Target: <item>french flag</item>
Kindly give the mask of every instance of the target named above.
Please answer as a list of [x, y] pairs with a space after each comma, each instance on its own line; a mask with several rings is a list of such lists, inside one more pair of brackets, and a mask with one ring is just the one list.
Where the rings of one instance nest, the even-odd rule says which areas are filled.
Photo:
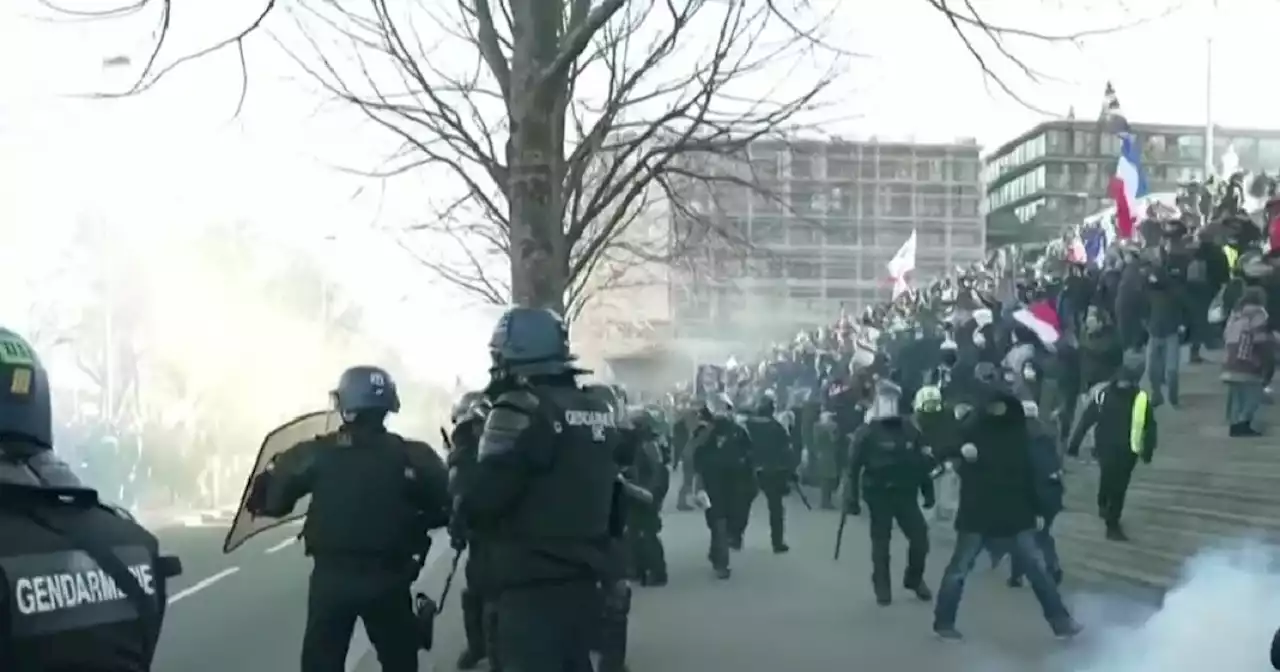
[[1061, 324], [1057, 310], [1046, 300], [1039, 300], [1022, 309], [1015, 311], [1013, 315], [1014, 320], [1031, 331], [1047, 349], [1052, 351], [1061, 334]]
[[1116, 227], [1118, 239], [1128, 239], [1132, 237], [1135, 223], [1140, 211], [1139, 199], [1146, 196], [1148, 192], [1147, 182], [1141, 168], [1140, 155], [1131, 134], [1121, 135], [1122, 145], [1121, 154], [1117, 162], [1116, 171], [1109, 183], [1108, 194], [1116, 203]]
[[1116, 227], [1118, 239], [1128, 239], [1132, 237], [1135, 222], [1140, 213], [1138, 200], [1148, 194], [1147, 182], [1141, 168], [1141, 153], [1130, 130], [1127, 119], [1122, 112], [1113, 85], [1108, 81], [1104, 94], [1100, 121], [1121, 138], [1122, 146], [1115, 173], [1108, 184], [1108, 196], [1116, 203]]

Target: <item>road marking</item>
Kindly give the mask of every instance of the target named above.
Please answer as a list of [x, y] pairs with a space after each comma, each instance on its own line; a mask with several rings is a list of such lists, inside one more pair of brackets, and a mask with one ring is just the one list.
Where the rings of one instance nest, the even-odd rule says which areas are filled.
[[295, 536], [291, 536], [270, 547], [265, 550], [265, 554], [273, 554], [290, 546], [297, 542], [298, 538]]
[[[363, 627], [363, 623], [357, 623], [344, 665], [345, 672], [357, 672], [364, 658], [372, 652], [372, 646]], [[451, 555], [452, 551], [448, 544], [437, 543], [432, 546], [431, 551], [419, 574], [419, 578], [429, 574], [442, 558]], [[441, 534], [432, 534], [433, 541], [440, 542], [447, 539]], [[429, 667], [425, 669], [434, 669]]]
[[233, 566], [225, 569], [194, 584], [168, 597], [168, 604], [171, 605], [212, 585], [220, 580], [238, 572], [241, 568]]

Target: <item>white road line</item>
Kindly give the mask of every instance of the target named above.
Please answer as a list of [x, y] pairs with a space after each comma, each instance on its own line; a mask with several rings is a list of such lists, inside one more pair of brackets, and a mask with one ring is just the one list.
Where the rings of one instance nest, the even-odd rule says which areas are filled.
[[240, 571], [240, 568], [234, 566], [227, 568], [192, 585], [180, 591], [169, 596], [167, 604], [171, 605], [212, 585], [218, 581]]
[[[364, 658], [372, 652], [372, 646], [363, 627], [363, 623], [358, 623], [352, 638], [344, 666], [345, 672], [356, 672], [361, 665]], [[444, 535], [432, 535], [435, 542], [419, 576], [420, 578], [428, 574], [442, 558], [450, 557], [453, 552], [447, 543], [439, 543], [448, 540]], [[421, 664], [421, 656], [423, 652], [419, 652]], [[429, 670], [433, 667], [425, 667]]]
[[265, 554], [273, 554], [286, 548], [292, 545], [298, 541], [298, 537], [291, 536], [270, 547], [265, 550]]

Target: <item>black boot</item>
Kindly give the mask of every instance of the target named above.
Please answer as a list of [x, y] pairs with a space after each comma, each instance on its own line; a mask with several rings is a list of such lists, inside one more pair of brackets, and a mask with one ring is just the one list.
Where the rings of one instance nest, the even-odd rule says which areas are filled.
[[887, 580], [877, 581], [873, 579], [873, 590], [877, 604], [881, 606], [889, 606], [892, 602], [892, 595], [890, 586]]
[[933, 600], [933, 594], [931, 590], [925, 582], [923, 580], [910, 584], [904, 584], [904, 588], [915, 594], [919, 600], [927, 602]]
[[1115, 522], [1116, 523], [1108, 523], [1105, 535], [1107, 540], [1125, 542], [1130, 540], [1119, 523]]
[[464, 631], [467, 643], [466, 648], [459, 656], [456, 665], [458, 670], [474, 670], [487, 657], [484, 624], [485, 617], [483, 600], [480, 595], [469, 589], [463, 589], [461, 596], [461, 602]]

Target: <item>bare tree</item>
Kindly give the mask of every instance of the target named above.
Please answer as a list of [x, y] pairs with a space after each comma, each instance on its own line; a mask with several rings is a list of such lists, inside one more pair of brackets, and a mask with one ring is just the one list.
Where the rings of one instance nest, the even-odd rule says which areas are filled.
[[[684, 259], [714, 239], [718, 248], [747, 246], [749, 236], [726, 225], [710, 200], [731, 189], [769, 191], [750, 169], [750, 148], [762, 138], [793, 135], [819, 106], [819, 97], [850, 56], [824, 39], [822, 21], [803, 0], [786, 7], [778, 0], [467, 0], [438, 5], [369, 0], [368, 4], [331, 0], [296, 0], [288, 7], [311, 54], [278, 40], [316, 81], [398, 139], [400, 148], [374, 176], [388, 177], [414, 171], [442, 169], [464, 187], [457, 197], [439, 205], [429, 224], [418, 225], [457, 243], [458, 260], [422, 259], [446, 279], [487, 300], [577, 311], [592, 288], [623, 280], [628, 265]], [[995, 58], [1014, 63], [1031, 81], [1043, 77], [1009, 51], [1007, 37], [1067, 42], [1104, 31], [1050, 36], [988, 23], [969, 1], [925, 0], [951, 25], [980, 66], [1008, 95], [1027, 104], [988, 64]], [[80, 16], [107, 17], [159, 8], [156, 47], [141, 66], [138, 82], [128, 93], [143, 91], [185, 61], [233, 48], [243, 61], [244, 37], [258, 29], [279, 0], [267, 0], [242, 30], [204, 49], [162, 63], [159, 56], [168, 30], [173, 0], [140, 0], [116, 11], [79, 12]], [[665, 235], [636, 240], [634, 224], [660, 201], [680, 223]], [[427, 47], [418, 26], [424, 18], [451, 37], [449, 50]], [[489, 273], [494, 258], [506, 258], [510, 282]], [[769, 77], [791, 63], [793, 80], [780, 88]], [[994, 57], [977, 47], [982, 36]]]

